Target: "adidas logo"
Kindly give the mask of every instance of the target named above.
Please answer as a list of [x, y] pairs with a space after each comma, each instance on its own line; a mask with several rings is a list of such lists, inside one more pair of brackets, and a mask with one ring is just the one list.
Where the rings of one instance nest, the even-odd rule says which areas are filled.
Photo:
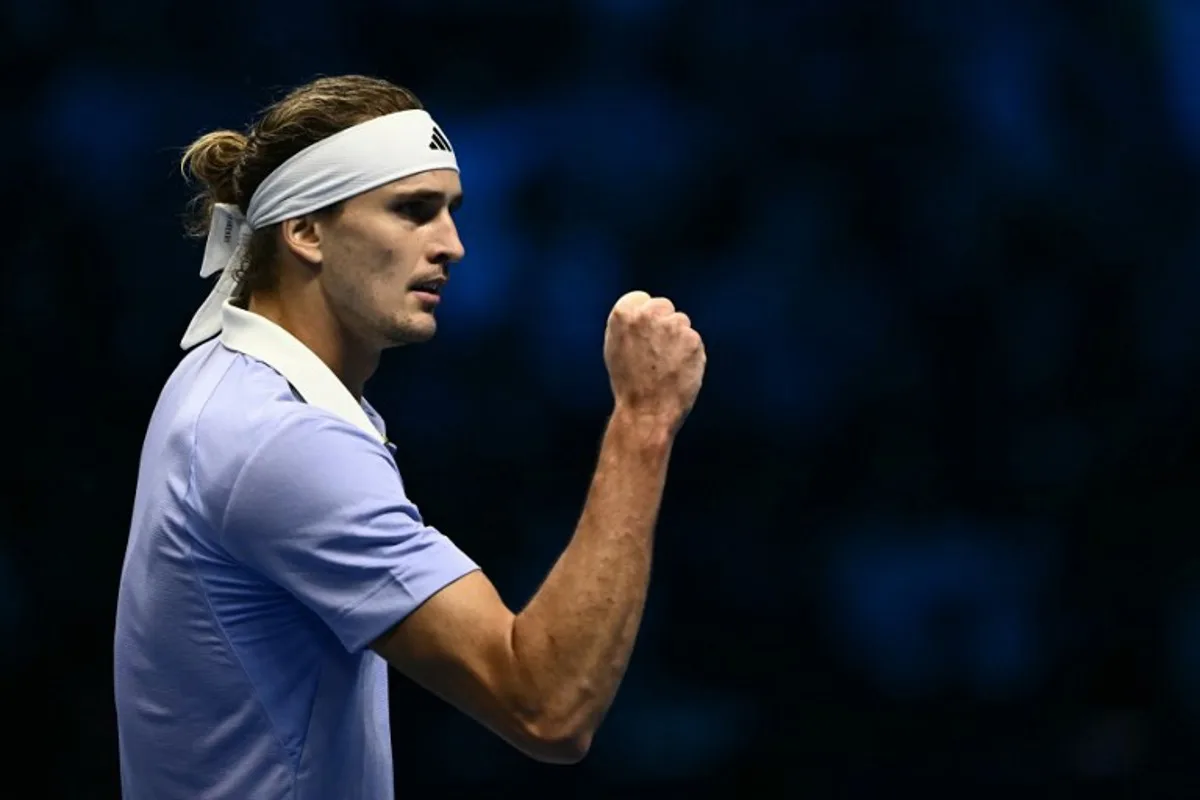
[[429, 145], [429, 149], [450, 152], [454, 152], [448, 140], [440, 130], [435, 125], [433, 132], [431, 141]]

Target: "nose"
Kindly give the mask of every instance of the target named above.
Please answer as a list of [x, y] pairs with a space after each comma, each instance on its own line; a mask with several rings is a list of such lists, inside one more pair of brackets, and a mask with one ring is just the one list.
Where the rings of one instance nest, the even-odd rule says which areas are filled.
[[459, 236], [455, 222], [448, 212], [444, 212], [443, 223], [440, 234], [435, 240], [435, 251], [431, 259], [432, 263], [445, 264], [452, 264], [462, 260], [465, 256], [465, 248]]

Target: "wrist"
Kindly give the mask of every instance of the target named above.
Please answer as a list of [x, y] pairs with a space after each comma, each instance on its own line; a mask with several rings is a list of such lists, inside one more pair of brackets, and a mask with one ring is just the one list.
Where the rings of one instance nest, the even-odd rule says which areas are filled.
[[621, 403], [616, 403], [609, 421], [609, 429], [631, 442], [652, 449], [669, 449], [675, 437], [676, 426], [671, 420], [660, 414], [649, 414], [637, 411]]

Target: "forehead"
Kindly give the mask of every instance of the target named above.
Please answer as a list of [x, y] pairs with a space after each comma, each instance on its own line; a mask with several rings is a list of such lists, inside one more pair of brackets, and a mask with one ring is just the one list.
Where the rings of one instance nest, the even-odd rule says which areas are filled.
[[443, 194], [452, 199], [463, 192], [458, 171], [447, 169], [439, 169], [425, 172], [403, 178], [385, 185], [374, 191], [381, 192], [391, 195], [415, 192], [434, 192]]
[[417, 196], [432, 199], [439, 198], [441, 203], [455, 206], [461, 201], [462, 193], [461, 183], [457, 171], [449, 169], [440, 169], [421, 173], [397, 180], [353, 197], [346, 201], [342, 207], [344, 212], [372, 212], [385, 209], [398, 198]]

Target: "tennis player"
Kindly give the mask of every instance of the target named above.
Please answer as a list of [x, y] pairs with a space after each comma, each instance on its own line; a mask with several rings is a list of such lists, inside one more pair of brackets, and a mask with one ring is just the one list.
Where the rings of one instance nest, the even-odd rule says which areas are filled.
[[[595, 471], [576, 530], [535, 596], [520, 613], [512, 613], [474, 562], [423, 517], [405, 491], [398, 465], [415, 454], [388, 441], [383, 421], [362, 394], [384, 348], [430, 340], [451, 266], [465, 255], [452, 217], [463, 196], [452, 142], [410, 92], [379, 79], [349, 76], [317, 79], [268, 107], [247, 132], [219, 131], [202, 136], [188, 148], [182, 166], [204, 188], [198, 210], [207, 238], [201, 275], [219, 278], [182, 339], [187, 353], [164, 387], [146, 432], [120, 589], [115, 638], [115, 686], [123, 793], [126, 800], [375, 800], [394, 797], [386, 676], [388, 663], [537, 760], [569, 764], [584, 757], [626, 670], [646, 600], [655, 525], [674, 439], [700, 388], [706, 360], [701, 338], [668, 300], [633, 291], [617, 300], [607, 321], [603, 351], [614, 399]], [[419, 731], [402, 730], [398, 746]]]

